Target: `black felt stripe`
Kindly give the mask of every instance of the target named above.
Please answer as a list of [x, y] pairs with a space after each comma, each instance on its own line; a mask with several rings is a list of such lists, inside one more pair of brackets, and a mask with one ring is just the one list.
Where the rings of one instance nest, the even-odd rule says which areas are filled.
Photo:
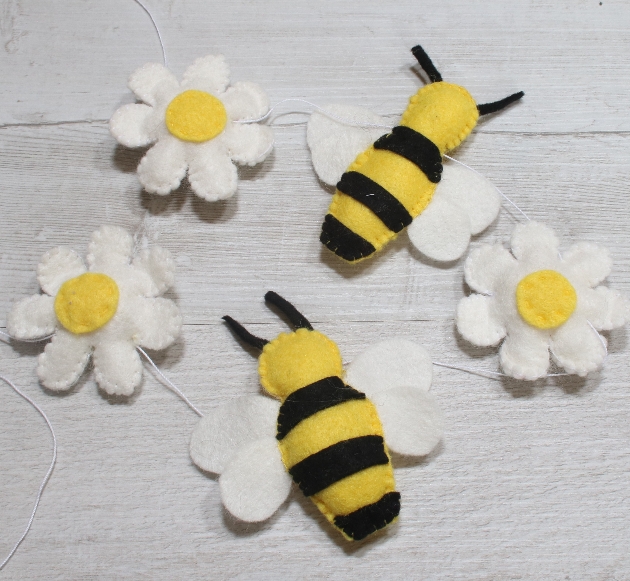
[[392, 132], [381, 137], [374, 143], [374, 148], [391, 151], [405, 158], [416, 165], [427, 177], [433, 183], [437, 183], [441, 180], [442, 166], [442, 159], [441, 154], [437, 146], [429, 139], [420, 133], [408, 127], [402, 126], [397, 126], [393, 128]]
[[295, 427], [302, 421], [320, 411], [337, 405], [346, 401], [353, 400], [365, 399], [365, 394], [345, 385], [340, 377], [331, 376], [311, 384], [300, 389], [288, 396], [279, 411], [277, 426], [277, 439], [281, 440]]
[[372, 211], [384, 224], [389, 230], [398, 233], [412, 222], [412, 218], [406, 209], [398, 199], [377, 183], [370, 178], [358, 172], [352, 171], [343, 174], [337, 186], [338, 190], [360, 202]]
[[306, 496], [311, 496], [342, 479], [372, 466], [387, 464], [389, 460], [384, 448], [383, 437], [372, 435], [345, 440], [330, 446], [306, 458], [291, 468], [289, 472], [295, 481]]
[[391, 492], [384, 495], [376, 502], [363, 507], [345, 516], [337, 516], [334, 520], [334, 524], [353, 540], [360, 540], [382, 528], [391, 522], [399, 515], [400, 509], [400, 493], [396, 492]]
[[327, 213], [324, 221], [320, 237], [320, 241], [333, 252], [343, 259], [351, 262], [368, 256], [374, 253], [376, 249], [371, 243], [351, 230], [332, 215]]

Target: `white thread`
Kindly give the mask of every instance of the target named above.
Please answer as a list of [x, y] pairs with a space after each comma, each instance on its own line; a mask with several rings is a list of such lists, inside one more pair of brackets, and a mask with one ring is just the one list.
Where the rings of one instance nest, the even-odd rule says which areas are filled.
[[146, 6], [139, 0], [134, 0], [146, 13], [149, 16], [157, 34], [160, 43], [164, 65], [166, 67], [168, 67], [166, 55], [165, 48], [161, 34], [158, 26], [153, 16]]
[[[307, 100], [299, 98], [288, 98], [279, 102], [269, 109], [269, 111], [264, 115], [256, 119], [239, 120], [233, 121], [236, 123], [256, 123], [264, 120], [269, 117], [276, 108], [283, 103], [288, 102], [300, 102], [305, 103], [313, 107], [326, 116], [332, 119], [349, 126], [372, 128], [382, 128], [391, 130], [392, 126], [388, 125], [364, 123], [356, 123], [333, 114], [327, 111], [323, 108]], [[295, 112], [298, 113], [307, 113], [303, 112]]]
[[57, 457], [57, 439], [50, 421], [42, 409], [28, 396], [17, 388], [17, 386], [4, 376], [0, 375], [0, 379], [10, 386], [14, 391], [34, 407], [46, 422], [52, 436], [53, 442], [53, 455], [51, 463], [41, 484], [38, 491], [33, 509], [27, 525], [22, 535], [8, 555], [0, 565], [1, 571], [15, 553], [27, 535], [31, 527], [44, 489], [49, 480], [55, 465]]
[[[455, 370], [462, 371], [477, 375], [484, 376], [490, 375], [496, 377], [506, 377], [514, 379], [513, 377], [503, 373], [486, 370], [462, 367], [447, 364], [438, 362], [432, 362], [434, 365]], [[554, 377], [567, 376], [572, 375], [567, 373], [556, 373], [554, 374], [548, 374], [542, 377]]]
[[608, 353], [607, 346], [605, 341], [601, 335], [592, 324], [588, 319], [587, 322], [596, 335], [600, 341], [605, 351], [605, 356], [603, 360], [602, 361], [602, 366], [607, 357], [608, 357]]
[[53, 334], [48, 335], [41, 338], [33, 339], [20, 339], [12, 336], [4, 332], [0, 331], [0, 335], [10, 340], [22, 342], [27, 343], [36, 343], [45, 341], [53, 337], [55, 335]]
[[140, 347], [135, 347], [144, 357], [167, 386], [179, 396], [199, 417], [203, 417], [203, 415], [192, 403], [183, 392], [168, 379], [151, 359], [145, 351]]

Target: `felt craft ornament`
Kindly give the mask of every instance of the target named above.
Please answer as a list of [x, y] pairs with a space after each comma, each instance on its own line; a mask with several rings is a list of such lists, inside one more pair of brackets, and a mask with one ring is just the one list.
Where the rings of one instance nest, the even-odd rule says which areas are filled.
[[147, 192], [165, 195], [176, 189], [188, 170], [188, 179], [194, 192], [204, 200], [213, 201], [230, 198], [237, 190], [237, 170], [233, 162], [243, 165], [255, 165], [263, 161], [272, 150], [273, 138], [270, 128], [246, 121], [258, 118], [268, 111], [269, 106], [266, 94], [256, 83], [238, 82], [229, 87], [229, 68], [223, 56], [211, 55], [198, 59], [186, 70], [181, 84], [165, 66], [155, 63], [146, 64], [133, 73], [129, 80], [129, 87], [141, 103], [124, 105], [115, 112], [110, 121], [110, 131], [119, 143], [128, 147], [145, 147], [155, 143], [142, 159], [138, 167], [138, 178]]
[[438, 444], [442, 433], [442, 416], [429, 390], [432, 374], [431, 360], [424, 349], [412, 342], [401, 339], [385, 341], [372, 347], [349, 366], [344, 378], [341, 356], [335, 343], [313, 328], [306, 318], [277, 293], [268, 292], [264, 298], [284, 313], [297, 330], [268, 341], [254, 336], [230, 317], [223, 318], [244, 342], [260, 350], [259, 371], [262, 386], [278, 401], [259, 395], [238, 398], [214, 410], [202, 419], [193, 432], [190, 447], [191, 458], [200, 468], [220, 475], [219, 483], [223, 504], [235, 517], [248, 522], [262, 521], [270, 517], [288, 497], [292, 479], [347, 540], [360, 540], [388, 525], [399, 515], [400, 495], [396, 490], [389, 450], [408, 456], [425, 456]]
[[534, 221], [516, 226], [511, 239], [511, 253], [500, 245], [484, 245], [472, 251], [465, 262], [465, 281], [475, 293], [462, 299], [458, 304], [456, 319], [458, 331], [468, 341], [481, 347], [501, 344], [500, 359], [503, 372], [518, 379], [534, 380], [546, 376], [549, 366], [549, 356], [568, 373], [583, 376], [601, 367], [607, 353], [606, 339], [597, 332], [622, 326], [630, 317], [629, 303], [621, 294], [604, 286], [597, 286], [611, 273], [612, 261], [606, 248], [587, 242], [577, 243], [560, 255], [558, 240], [550, 228]]
[[388, 126], [386, 120], [363, 108], [335, 105], [326, 108], [325, 113], [314, 112], [308, 123], [307, 139], [316, 173], [325, 184], [337, 186], [322, 228], [320, 241], [343, 260], [355, 262], [371, 256], [406, 227], [411, 243], [425, 256], [438, 261], [452, 261], [462, 256], [469, 244], [471, 235], [480, 233], [496, 218], [501, 203], [497, 191], [484, 177], [463, 167], [442, 166], [442, 156], [459, 145], [474, 128], [480, 115], [496, 112], [524, 96], [521, 91], [496, 102], [478, 105], [464, 87], [445, 82], [423, 49], [417, 45], [412, 52], [432, 82], [412, 96], [398, 126], [383, 136], [383, 128]]
[[159, 297], [173, 284], [174, 264], [167, 250], [158, 247], [142, 250], [132, 259], [133, 237], [120, 227], [103, 226], [92, 234], [87, 257], [88, 269], [79, 255], [71, 249], [59, 247], [45, 253], [37, 269], [38, 281], [44, 293], [25, 298], [15, 304], [8, 315], [7, 328], [12, 337], [23, 340], [39, 339], [52, 335], [52, 340], [39, 357], [37, 372], [42, 385], [53, 391], [67, 390], [80, 378], [92, 354], [96, 382], [105, 392], [112, 395], [130, 396], [142, 378], [142, 365], [136, 346], [159, 351], [169, 346], [180, 333], [182, 321], [178, 307], [170, 300]]

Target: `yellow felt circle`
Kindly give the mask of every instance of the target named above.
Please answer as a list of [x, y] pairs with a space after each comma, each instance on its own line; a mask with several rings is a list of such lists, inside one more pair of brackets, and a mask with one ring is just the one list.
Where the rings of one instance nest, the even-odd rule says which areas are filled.
[[55, 299], [54, 307], [57, 318], [68, 331], [77, 334], [89, 333], [102, 327], [113, 317], [116, 312], [119, 300], [119, 290], [115, 281], [107, 275], [98, 273], [86, 273], [67, 281], [62, 285]]
[[570, 282], [561, 274], [553, 270], [541, 270], [528, 275], [519, 282], [516, 289], [516, 298], [518, 311], [524, 320], [532, 326], [542, 329], [548, 329], [558, 327], [567, 321], [576, 308], [577, 302], [577, 294]]
[[192, 142], [202, 142], [210, 140], [222, 132], [227, 122], [227, 113], [223, 104], [219, 99], [208, 93], [197, 90], [187, 90], [174, 98], [166, 108], [165, 120], [168, 130], [176, 137], [182, 140]]

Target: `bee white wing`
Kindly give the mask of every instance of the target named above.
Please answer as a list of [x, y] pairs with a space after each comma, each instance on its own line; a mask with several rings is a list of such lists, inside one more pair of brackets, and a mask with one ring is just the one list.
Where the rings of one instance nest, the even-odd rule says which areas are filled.
[[283, 464], [275, 437], [279, 403], [268, 397], [256, 395], [238, 398], [213, 410], [201, 419], [193, 432], [190, 445], [190, 456], [200, 468], [220, 475], [219, 483], [223, 505], [237, 518], [250, 522], [257, 522], [269, 518], [288, 496], [292, 481]]
[[462, 256], [468, 247], [471, 235], [480, 233], [497, 217], [500, 207], [500, 198], [494, 186], [484, 177], [460, 165], [445, 165], [441, 180], [436, 188], [433, 198], [426, 209], [417, 217], [407, 229], [410, 240], [421, 253], [430, 258], [439, 261], [452, 261]]
[[429, 355], [425, 349], [411, 341], [403, 339], [393, 339], [376, 344], [354, 360], [348, 367], [345, 379], [349, 385], [365, 393], [376, 406], [383, 426], [386, 443], [391, 450], [404, 455], [421, 456], [428, 454], [437, 444], [441, 438], [443, 430], [443, 420], [442, 415], [432, 395], [428, 393], [432, 377], [432, 363]]
[[[343, 174], [359, 153], [366, 149], [381, 136], [389, 131], [391, 124], [388, 120], [364, 108], [344, 105], [330, 105], [323, 108], [336, 119], [327, 116], [321, 112], [317, 111], [312, 114], [307, 125], [307, 142], [311, 151], [313, 166], [320, 179], [325, 183], [333, 186], [337, 184]], [[388, 127], [362, 127], [358, 124], [381, 125]], [[343, 124], [342, 119], [348, 122]]]

